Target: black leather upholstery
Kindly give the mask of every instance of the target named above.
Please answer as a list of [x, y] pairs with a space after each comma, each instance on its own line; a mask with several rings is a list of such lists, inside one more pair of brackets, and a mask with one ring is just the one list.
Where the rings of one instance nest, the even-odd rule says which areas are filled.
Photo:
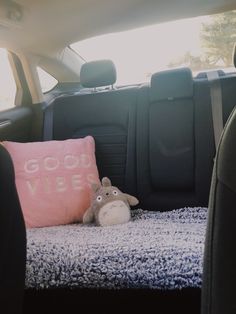
[[7, 151], [0, 144], [0, 200], [1, 204], [0, 215], [0, 299], [1, 313], [8, 314], [20, 314], [21, 312], [25, 282], [26, 243], [25, 227], [17, 193], [16, 191], [15, 182], [14, 171], [11, 159]]
[[76, 138], [83, 137], [89, 134], [95, 138], [96, 148], [96, 158], [99, 171], [100, 177], [107, 176], [111, 179], [113, 184], [126, 191], [135, 194], [136, 179], [135, 174], [136, 167], [135, 158], [135, 123], [137, 88], [98, 92], [94, 94], [84, 94], [68, 97], [58, 98], [53, 105], [53, 138], [57, 140], [61, 140], [69, 138]]
[[113, 62], [110, 60], [99, 60], [97, 61], [93, 61], [85, 63], [82, 65], [80, 75], [80, 81], [83, 87], [90, 88], [100, 87], [109, 85], [113, 85], [116, 81], [116, 69]]
[[[167, 210], [187, 206], [207, 205], [209, 192], [214, 153], [213, 131], [212, 126], [209, 88], [206, 82], [193, 82], [192, 76], [189, 69], [180, 69], [178, 70], [168, 71], [154, 74], [151, 80], [151, 87], [147, 86], [143, 86], [139, 91], [137, 115], [137, 176], [138, 196], [141, 201], [141, 206], [146, 209], [159, 210]], [[156, 95], [158, 89], [160, 96]]]
[[236, 238], [236, 230], [235, 226], [236, 222], [236, 151], [235, 147], [236, 131], [236, 112], [235, 109], [226, 126], [221, 139], [215, 163], [212, 182], [209, 206], [209, 216], [206, 240], [204, 263], [203, 288], [202, 291], [202, 314], [236, 314], [236, 290], [235, 286], [236, 278], [236, 252], [235, 248]]
[[[93, 93], [83, 93], [72, 96], [59, 97], [53, 104], [53, 139], [61, 140], [69, 138], [81, 137], [89, 134], [95, 137], [96, 145], [96, 155], [100, 176], [109, 176], [115, 185], [138, 196], [143, 208], [151, 210], [166, 210], [186, 206], [207, 206], [214, 158], [215, 154], [211, 109], [211, 103], [209, 85], [206, 79], [193, 80], [190, 69], [184, 68], [153, 74], [150, 86], [124, 88], [113, 90], [105, 90]], [[232, 110], [234, 104], [232, 96], [236, 85], [236, 77], [221, 77], [224, 114], [224, 122]], [[85, 65], [84, 72], [88, 69]]]
[[235, 44], [233, 49], [233, 53], [232, 57], [234, 66], [236, 67], [236, 44]]

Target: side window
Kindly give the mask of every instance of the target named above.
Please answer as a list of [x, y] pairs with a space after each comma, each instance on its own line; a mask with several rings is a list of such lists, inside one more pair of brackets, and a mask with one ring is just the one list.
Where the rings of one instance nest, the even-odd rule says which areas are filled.
[[39, 67], [37, 67], [37, 69], [39, 77], [40, 83], [42, 90], [43, 93], [45, 93], [51, 90], [57, 85], [58, 81], [52, 76], [47, 72], [41, 68]]
[[15, 106], [16, 86], [15, 80], [13, 74], [8, 57], [8, 53], [6, 49], [0, 48], [0, 111], [2, 111], [11, 108]]

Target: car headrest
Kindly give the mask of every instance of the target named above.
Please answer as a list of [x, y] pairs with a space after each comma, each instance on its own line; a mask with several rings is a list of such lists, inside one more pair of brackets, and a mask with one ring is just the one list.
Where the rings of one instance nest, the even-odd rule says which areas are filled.
[[80, 80], [83, 87], [90, 88], [100, 87], [104, 86], [113, 85], [116, 81], [116, 69], [114, 63], [110, 60], [99, 60], [97, 61], [93, 61], [85, 63], [82, 65], [80, 75]]
[[156, 73], [152, 75], [151, 80], [150, 97], [151, 101], [170, 100], [181, 98], [189, 98], [193, 96], [193, 82], [192, 73], [189, 68], [182, 68], [180, 69], [168, 70]]

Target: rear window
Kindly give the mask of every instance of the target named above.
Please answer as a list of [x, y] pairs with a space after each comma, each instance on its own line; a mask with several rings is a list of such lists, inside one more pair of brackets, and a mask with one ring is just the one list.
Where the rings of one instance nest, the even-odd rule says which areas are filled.
[[116, 65], [118, 77], [117, 84], [119, 85], [145, 82], [149, 80], [152, 73], [162, 70], [184, 66], [190, 67], [194, 74], [210, 69], [223, 69], [230, 72], [234, 70], [232, 63], [232, 53], [236, 37], [236, 11], [232, 11], [210, 16], [204, 16], [170, 22], [124, 32], [105, 35], [74, 43], [71, 47], [87, 61], [102, 59], [112, 59]]

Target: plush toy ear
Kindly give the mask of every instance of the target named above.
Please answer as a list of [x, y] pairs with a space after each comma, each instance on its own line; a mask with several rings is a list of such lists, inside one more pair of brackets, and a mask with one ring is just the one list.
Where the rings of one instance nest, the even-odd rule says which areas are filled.
[[138, 204], [139, 202], [137, 198], [128, 194], [123, 194], [125, 195], [130, 206], [134, 206]]
[[92, 183], [91, 186], [94, 193], [96, 193], [99, 189], [101, 186], [100, 184], [96, 183]]
[[103, 187], [107, 187], [111, 186], [111, 182], [109, 178], [105, 177], [102, 179], [102, 185]]

